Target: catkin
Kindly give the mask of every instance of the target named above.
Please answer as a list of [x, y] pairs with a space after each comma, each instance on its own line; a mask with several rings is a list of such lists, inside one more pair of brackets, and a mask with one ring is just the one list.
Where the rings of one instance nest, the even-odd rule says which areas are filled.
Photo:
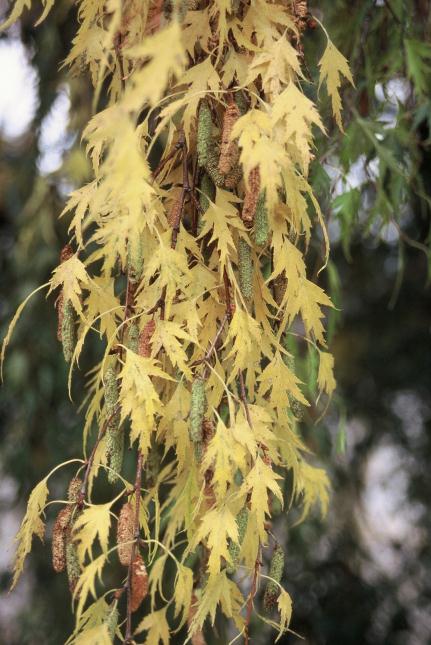
[[145, 325], [139, 336], [138, 349], [138, 355], [145, 357], [151, 357], [151, 340], [155, 330], [156, 324], [154, 320], [149, 320]]
[[56, 303], [57, 313], [57, 340], [62, 343], [62, 330], [64, 311], [64, 299], [63, 290], [61, 290]]
[[72, 358], [76, 343], [76, 336], [75, 313], [72, 303], [68, 300], [63, 301], [62, 314], [61, 339], [63, 347], [63, 352], [65, 360], [69, 363]]
[[[199, 204], [201, 211], [201, 215], [205, 213], [209, 207], [210, 201], [214, 201], [216, 193], [216, 188], [214, 183], [209, 175], [205, 172], [201, 180], [199, 188], [200, 188], [199, 197]], [[201, 221], [198, 223], [201, 224]]]
[[130, 502], [125, 502], [121, 509], [118, 520], [117, 529], [117, 534], [118, 556], [122, 565], [129, 566], [132, 555], [134, 535], [134, 509]]
[[54, 571], [58, 573], [64, 571], [66, 564], [66, 532], [69, 526], [72, 512], [72, 506], [68, 505], [59, 511], [53, 527], [52, 538], [52, 563]]
[[70, 591], [73, 593], [81, 573], [81, 567], [79, 561], [77, 550], [76, 546], [73, 541], [68, 541], [66, 545], [66, 566], [69, 584]]
[[274, 296], [276, 303], [280, 306], [283, 301], [284, 296], [287, 288], [287, 279], [284, 271], [277, 276], [273, 282]]
[[173, 203], [168, 215], [168, 221], [171, 228], [177, 228], [180, 217], [183, 204], [183, 200], [180, 194]]
[[198, 163], [202, 168], [207, 163], [208, 155], [212, 142], [211, 138], [212, 134], [212, 120], [211, 111], [207, 101], [204, 100], [200, 103], [198, 115], [197, 142], [196, 147], [197, 145]]
[[138, 282], [141, 278], [143, 267], [143, 250], [142, 239], [141, 235], [137, 235], [136, 237], [128, 241], [128, 265], [129, 277], [132, 282]]
[[214, 147], [208, 151], [207, 161], [205, 165], [205, 169], [216, 187], [234, 189], [239, 182], [242, 176], [241, 167], [237, 165], [232, 168], [228, 174], [224, 175], [220, 172], [218, 165], [219, 162], [217, 149]]
[[70, 502], [77, 503], [80, 497], [82, 484], [83, 483], [81, 479], [75, 476], [70, 482], [68, 488], [68, 499]]
[[189, 422], [189, 434], [192, 441], [196, 443], [201, 443], [203, 438], [203, 427], [202, 427], [206, 404], [205, 385], [205, 380], [198, 376], [193, 382], [191, 393], [191, 404]]
[[240, 111], [236, 103], [232, 102], [227, 107], [224, 113], [221, 137], [220, 154], [218, 166], [219, 171], [225, 176], [237, 163], [239, 156], [239, 151], [237, 142], [231, 140], [231, 134], [234, 126], [240, 115]]
[[277, 544], [274, 549], [271, 560], [269, 573], [269, 577], [273, 578], [276, 582], [269, 580], [266, 587], [264, 597], [264, 607], [266, 611], [271, 611], [276, 603], [280, 592], [277, 583], [281, 582], [284, 566], [284, 552], [281, 546]]
[[230, 557], [232, 564], [229, 564], [226, 569], [228, 574], [233, 574], [235, 571], [239, 561], [239, 557], [241, 549], [242, 543], [243, 543], [247, 528], [249, 511], [246, 506], [244, 508], [240, 510], [236, 517], [236, 521], [238, 529], [238, 541], [236, 542], [231, 541], [228, 549]]
[[124, 449], [124, 435], [119, 426], [119, 413], [115, 411], [118, 403], [118, 385], [114, 366], [109, 366], [105, 374], [105, 401], [106, 413], [109, 419], [106, 433], [107, 437], [107, 453], [110, 470], [108, 470], [108, 481], [113, 484], [117, 479], [117, 473], [121, 473]]
[[258, 167], [256, 167], [250, 171], [248, 178], [248, 185], [245, 194], [241, 217], [245, 225], [249, 227], [253, 225], [257, 204], [260, 193], [260, 172]]
[[238, 245], [238, 258], [239, 280], [239, 284], [241, 292], [245, 300], [249, 301], [252, 297], [253, 291], [253, 263], [251, 251], [251, 248], [244, 238], [239, 238]]
[[254, 219], [254, 235], [255, 243], [259, 246], [263, 246], [267, 243], [269, 234], [268, 215], [266, 204], [265, 191], [261, 191], [257, 202], [256, 207]]
[[129, 349], [135, 353], [138, 353], [139, 339], [139, 327], [137, 322], [134, 321], [130, 323], [128, 330], [127, 345], [128, 349]]
[[131, 578], [131, 611], [134, 612], [138, 609], [142, 602], [148, 594], [148, 575], [146, 567], [142, 557], [138, 554], [134, 559], [132, 563]]
[[240, 165], [235, 165], [231, 170], [225, 177], [225, 181], [224, 184], [225, 188], [230, 189], [235, 189], [242, 177], [242, 169]]

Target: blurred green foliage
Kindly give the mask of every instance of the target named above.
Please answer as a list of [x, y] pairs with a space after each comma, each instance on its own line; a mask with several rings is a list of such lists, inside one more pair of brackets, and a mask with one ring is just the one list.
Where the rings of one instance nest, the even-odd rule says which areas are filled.
[[[323, 522], [317, 517], [285, 532], [284, 523], [275, 521], [273, 531], [286, 546], [285, 580], [295, 602], [292, 629], [306, 639], [288, 635], [280, 643], [316, 645], [426, 645], [431, 642], [431, 583], [430, 514], [426, 511], [431, 497], [430, 384], [431, 377], [429, 269], [431, 174], [430, 126], [431, 116], [431, 9], [429, 0], [323, 0], [314, 7], [337, 45], [350, 60], [357, 88], [345, 90], [345, 137], [333, 127], [319, 142], [319, 155], [312, 168], [313, 182], [325, 212], [332, 239], [332, 259], [325, 278], [338, 309], [329, 322], [331, 345], [335, 354], [338, 391], [324, 421], [307, 414], [301, 426], [309, 445], [330, 472], [334, 492], [329, 517]], [[91, 94], [87, 78], [71, 79], [59, 67], [66, 55], [75, 26], [75, 9], [61, 0], [43, 25], [34, 30], [35, 14], [25, 14], [20, 32], [39, 77], [37, 111], [28, 132], [18, 141], [0, 141], [0, 258], [0, 304], [1, 336], [18, 303], [49, 276], [67, 236], [67, 219], [58, 220], [67, 187], [84, 182], [88, 172], [78, 135], [90, 112]], [[0, 500], [4, 512], [21, 508], [33, 485], [55, 465], [81, 452], [81, 418], [76, 409], [82, 394], [80, 379], [74, 379], [73, 403], [67, 399], [67, 371], [57, 339], [54, 301], [35, 296], [18, 324], [5, 366], [5, 381], [0, 400], [0, 477], [11, 477], [18, 488]], [[63, 643], [71, 628], [70, 599], [63, 578], [52, 573], [49, 550], [38, 544], [27, 566], [28, 575], [21, 588], [23, 600], [14, 611], [0, 613], [0, 641], [10, 645]], [[70, 131], [77, 141], [67, 154], [62, 169], [46, 177], [38, 173], [41, 122], [49, 112], [62, 84], [69, 84], [72, 105]], [[324, 39], [318, 28], [307, 30], [305, 56], [320, 56]], [[272, 643], [270, 632], [256, 625], [255, 643]], [[0, 602], [5, 606], [9, 575], [2, 572]], [[221, 624], [208, 642], [227, 643]], [[57, 477], [59, 496], [66, 485]]]

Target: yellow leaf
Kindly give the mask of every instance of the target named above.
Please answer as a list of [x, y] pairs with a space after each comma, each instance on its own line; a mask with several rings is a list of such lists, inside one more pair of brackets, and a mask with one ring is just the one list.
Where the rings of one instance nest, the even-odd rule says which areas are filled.
[[127, 90], [124, 100], [125, 105], [133, 109], [145, 104], [156, 105], [163, 94], [170, 79], [181, 74], [186, 60], [185, 52], [182, 45], [181, 32], [181, 27], [178, 21], [173, 20], [168, 26], [153, 35], [146, 37], [142, 43], [132, 48], [123, 50], [123, 55], [127, 58], [150, 59], [140, 71], [133, 75], [132, 79], [131, 88]]
[[322, 515], [326, 515], [329, 503], [329, 482], [327, 474], [325, 470], [318, 468], [312, 466], [305, 461], [301, 461], [300, 467], [297, 471], [297, 477], [295, 485], [295, 493], [296, 497], [302, 497], [303, 511], [298, 523], [302, 521], [308, 514], [312, 506], [318, 501], [321, 505]]
[[266, 515], [269, 515], [268, 492], [271, 491], [280, 501], [283, 505], [283, 495], [277, 481], [283, 478], [274, 472], [272, 468], [268, 465], [259, 457], [255, 462], [254, 466], [246, 477], [242, 485], [242, 494], [250, 494], [250, 511], [256, 514], [258, 532], [262, 543], [266, 542], [267, 536], [265, 528]]
[[319, 351], [320, 360], [319, 364], [318, 377], [318, 385], [321, 391], [325, 391], [330, 397], [336, 387], [336, 383], [333, 372], [334, 366], [334, 359], [332, 355], [327, 352]]
[[[188, 359], [186, 352], [187, 346], [191, 343], [196, 343], [197, 339], [192, 338], [187, 332], [183, 330], [179, 324], [170, 321], [158, 320], [155, 331], [152, 337], [152, 354], [157, 355], [161, 347], [163, 347], [173, 366], [179, 368], [189, 381], [193, 375], [187, 363]], [[184, 341], [182, 344], [180, 341]]]
[[284, 633], [288, 630], [292, 615], [292, 600], [290, 596], [284, 589], [280, 589], [280, 594], [277, 602], [280, 615], [279, 632], [275, 642], [279, 640], [283, 633]]
[[285, 363], [278, 351], [257, 379], [260, 383], [259, 390], [259, 395], [263, 397], [268, 395], [269, 390], [270, 392], [269, 401], [274, 408], [279, 408], [284, 409], [290, 407], [289, 397], [293, 397], [304, 405], [309, 406], [308, 402], [305, 398], [298, 386], [301, 382]]
[[97, 580], [101, 580], [102, 571], [107, 559], [107, 553], [102, 553], [101, 555], [87, 564], [81, 573], [74, 591], [74, 598], [78, 599], [77, 616], [77, 623], [79, 623], [81, 619], [84, 606], [89, 595], [96, 599], [96, 584]]
[[155, 388], [151, 377], [157, 377], [167, 380], [174, 380], [157, 366], [158, 362], [154, 359], [139, 356], [127, 349], [125, 362], [120, 375], [121, 379], [121, 417], [123, 421], [129, 414], [131, 419], [131, 443], [139, 438], [139, 445], [145, 456], [150, 446], [150, 439], [154, 426], [154, 418], [161, 410], [163, 405]]
[[106, 504], [94, 505], [85, 508], [79, 515], [74, 524], [73, 530], [75, 539], [77, 543], [78, 555], [81, 562], [83, 562], [87, 552], [91, 555], [93, 544], [98, 536], [100, 546], [105, 553], [108, 548], [108, 542], [111, 518], [111, 511], [112, 501]]
[[31, 550], [33, 535], [37, 535], [42, 541], [44, 536], [44, 524], [40, 516], [43, 513], [49, 491], [47, 485], [47, 477], [39, 482], [33, 490], [28, 501], [26, 513], [22, 521], [21, 526], [15, 540], [18, 544], [15, 557], [13, 579], [11, 589], [15, 588], [23, 569], [26, 556]]
[[[235, 437], [240, 437], [240, 432], [244, 427], [236, 428], [235, 434], [231, 430], [231, 428], [227, 428], [221, 419], [219, 419], [216, 431], [206, 450], [202, 464], [202, 472], [211, 467], [213, 471], [212, 485], [215, 487], [215, 491], [218, 499], [222, 500], [225, 496], [229, 485], [232, 481], [236, 471], [239, 467], [243, 471], [245, 464], [245, 453], [244, 449]], [[250, 434], [249, 430], [246, 426], [244, 429]]]
[[237, 307], [231, 321], [225, 345], [232, 342], [232, 347], [226, 358], [234, 358], [233, 367], [229, 378], [228, 383], [232, 382], [237, 376], [239, 371], [251, 367], [252, 359], [258, 360], [260, 356], [261, 329], [259, 325], [247, 312]]
[[210, 551], [208, 562], [208, 571], [210, 576], [215, 576], [219, 573], [221, 565], [221, 557], [230, 561], [227, 541], [229, 537], [233, 542], [237, 542], [238, 538], [238, 529], [235, 518], [233, 514], [225, 504], [220, 508], [214, 508], [206, 513], [203, 517], [194, 537], [192, 543], [192, 548], [196, 547], [204, 539]]
[[80, 297], [82, 292], [81, 285], [88, 285], [90, 280], [84, 265], [75, 254], [69, 259], [59, 265], [53, 272], [48, 293], [51, 293], [56, 287], [61, 286], [63, 291], [63, 296], [65, 301], [70, 300], [75, 309], [79, 314], [82, 310], [82, 306]]
[[170, 639], [170, 631], [166, 616], [167, 607], [165, 607], [157, 611], [153, 611], [143, 619], [136, 629], [136, 633], [140, 633], [144, 631], [148, 632], [145, 641], [145, 645], [160, 645], [160, 640], [163, 645], [169, 645]]
[[341, 76], [344, 76], [354, 87], [354, 83], [347, 59], [341, 53], [329, 39], [323, 56], [319, 62], [320, 70], [319, 89], [324, 81], [332, 102], [332, 108], [338, 127], [343, 131], [341, 112], [341, 99], [339, 91], [341, 84]]
[[243, 596], [234, 581], [227, 578], [225, 569], [214, 576], [210, 576], [203, 590], [201, 598], [198, 604], [196, 613], [193, 617], [190, 627], [190, 633], [194, 633], [196, 630], [201, 628], [207, 616], [210, 615], [212, 626], [214, 623], [218, 604], [222, 604], [223, 612], [228, 617], [234, 617], [238, 615], [244, 602]]
[[177, 618], [182, 610], [183, 614], [180, 626], [184, 624], [189, 614], [193, 591], [193, 570], [186, 566], [180, 564], [177, 570], [174, 586], [175, 610], [175, 617]]

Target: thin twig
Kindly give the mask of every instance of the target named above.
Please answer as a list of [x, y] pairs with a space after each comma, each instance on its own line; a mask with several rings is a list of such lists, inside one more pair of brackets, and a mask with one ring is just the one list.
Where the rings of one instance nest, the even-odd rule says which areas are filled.
[[246, 613], [246, 618], [244, 628], [244, 636], [245, 638], [244, 645], [249, 645], [249, 630], [253, 608], [253, 601], [256, 594], [257, 588], [257, 580], [259, 572], [261, 566], [260, 555], [260, 542], [259, 544], [258, 551], [258, 555], [255, 562], [252, 583], [249, 595], [247, 600]]

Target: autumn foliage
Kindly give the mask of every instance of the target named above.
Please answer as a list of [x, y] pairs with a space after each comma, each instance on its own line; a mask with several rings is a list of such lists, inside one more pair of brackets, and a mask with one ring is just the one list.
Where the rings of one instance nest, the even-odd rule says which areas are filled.
[[[56, 571], [68, 570], [77, 625], [69, 643], [169, 642], [171, 630], [184, 628], [194, 643], [201, 643], [221, 612], [249, 642], [252, 618], [265, 620], [282, 634], [289, 626], [293, 601], [282, 585], [284, 556], [270, 529], [273, 505], [302, 507], [301, 520], [316, 501], [325, 512], [328, 504], [328, 482], [303, 441], [298, 423], [302, 408], [323, 406], [334, 390], [333, 361], [325, 342], [325, 313], [333, 304], [316, 279], [327, 263], [329, 245], [322, 213], [308, 181], [310, 163], [315, 154], [313, 131], [325, 129], [316, 104], [310, 99], [301, 39], [309, 18], [307, 2], [201, 0], [164, 2], [82, 0], [79, 5], [79, 28], [65, 63], [74, 75], [88, 70], [94, 86], [94, 106], [107, 94], [107, 107], [96, 109], [83, 134], [95, 178], [72, 192], [62, 215], [71, 216], [69, 244], [46, 289], [58, 297], [59, 335], [72, 377], [90, 334], [100, 337], [104, 352], [88, 376], [83, 457], [68, 464], [80, 478], [79, 492], [58, 512], [53, 534], [53, 563]], [[35, 533], [43, 538], [49, 475], [33, 490], [18, 538], [14, 585], [18, 580]], [[337, 124], [342, 128], [339, 88], [343, 76], [352, 81], [347, 63], [324, 32], [328, 42], [320, 61], [320, 84], [327, 87]], [[318, 361], [317, 391], [313, 401], [303, 386], [303, 366]], [[317, 273], [307, 266], [307, 251], [314, 238], [323, 250]], [[113, 494], [107, 503], [92, 503], [94, 488], [107, 479]], [[123, 565], [114, 589], [105, 587], [106, 572], [115, 559]], [[168, 561], [175, 566], [175, 585], [168, 599], [163, 584]], [[136, 471], [129, 482], [122, 457], [132, 448]], [[286, 500], [280, 484], [288, 474], [293, 484]], [[10, 20], [18, 18], [25, 3], [18, 0]], [[8, 346], [16, 315], [2, 348]], [[49, 12], [53, 0], [47, 0], [42, 18]], [[258, 596], [266, 588], [264, 603]]]

